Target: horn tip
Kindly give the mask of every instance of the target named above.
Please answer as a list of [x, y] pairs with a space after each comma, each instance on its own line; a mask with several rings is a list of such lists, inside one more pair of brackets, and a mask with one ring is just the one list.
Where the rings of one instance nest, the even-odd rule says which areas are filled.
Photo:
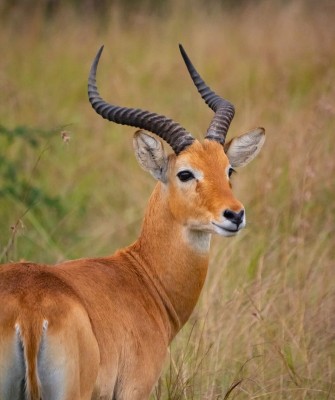
[[179, 45], [179, 49], [183, 57], [186, 55], [186, 52], [184, 48], [180, 42]]
[[104, 48], [104, 44], [102, 45], [101, 46], [98, 51], [97, 55], [100, 57], [102, 52], [103, 52]]

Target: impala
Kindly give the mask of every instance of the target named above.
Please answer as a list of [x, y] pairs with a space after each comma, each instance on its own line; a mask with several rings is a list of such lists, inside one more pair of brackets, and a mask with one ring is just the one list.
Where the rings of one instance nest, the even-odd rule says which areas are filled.
[[[88, 88], [89, 101], [96, 112], [110, 121], [139, 128], [134, 137], [135, 154], [140, 165], [154, 176], [158, 181], [150, 198], [139, 237], [134, 243], [110, 256], [99, 258], [85, 258], [64, 262], [53, 267], [30, 262], [12, 263], [0, 266], [0, 400], [28, 399], [35, 400], [87, 400], [91, 399], [128, 400], [143, 400], [148, 398], [160, 374], [169, 344], [188, 319], [197, 302], [207, 274], [211, 234], [234, 236], [246, 225], [245, 208], [233, 195], [230, 180], [233, 169], [245, 165], [257, 155], [264, 142], [264, 128], [257, 128], [225, 143], [226, 135], [234, 113], [233, 105], [217, 95], [205, 84], [181, 46], [181, 53], [194, 83], [205, 102], [215, 113], [203, 142], [198, 141], [179, 124], [164, 116], [142, 110], [122, 107], [105, 102], [98, 93], [96, 82], [96, 70], [103, 48], [97, 54], [90, 70]], [[161, 141], [143, 130], [150, 131], [168, 143], [174, 152], [169, 155], [165, 154]]]

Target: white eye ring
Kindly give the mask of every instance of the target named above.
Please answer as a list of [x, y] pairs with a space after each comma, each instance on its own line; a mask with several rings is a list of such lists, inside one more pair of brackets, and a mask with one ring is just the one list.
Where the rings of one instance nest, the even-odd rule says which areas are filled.
[[190, 171], [188, 170], [184, 170], [177, 173], [177, 177], [178, 177], [180, 181], [185, 182], [189, 181], [190, 180], [195, 179], [195, 178], [194, 174]]

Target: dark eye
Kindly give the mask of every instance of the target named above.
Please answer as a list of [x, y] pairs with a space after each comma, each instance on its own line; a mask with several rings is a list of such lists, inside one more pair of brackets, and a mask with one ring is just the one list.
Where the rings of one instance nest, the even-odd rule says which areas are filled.
[[236, 172], [233, 168], [230, 167], [228, 171], [228, 173], [229, 179], [231, 177], [233, 173], [237, 173]]
[[195, 178], [192, 172], [187, 170], [183, 171], [180, 171], [177, 175], [180, 180], [180, 181], [185, 182]]

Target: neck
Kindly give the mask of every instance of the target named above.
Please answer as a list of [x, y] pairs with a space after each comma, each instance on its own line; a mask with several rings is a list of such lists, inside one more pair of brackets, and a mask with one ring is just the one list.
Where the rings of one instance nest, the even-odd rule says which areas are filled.
[[150, 199], [139, 239], [125, 251], [132, 253], [132, 257], [136, 257], [139, 263], [146, 271], [156, 288], [168, 314], [171, 327], [171, 340], [188, 319], [195, 306], [206, 278], [210, 243], [210, 234], [191, 230], [176, 221], [169, 210], [164, 184], [158, 183]]

